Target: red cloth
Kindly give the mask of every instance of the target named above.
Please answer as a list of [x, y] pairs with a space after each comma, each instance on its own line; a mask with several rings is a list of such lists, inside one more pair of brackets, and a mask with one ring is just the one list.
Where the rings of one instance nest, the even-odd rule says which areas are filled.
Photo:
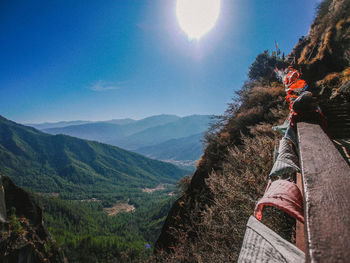
[[289, 104], [289, 109], [291, 110], [294, 102], [300, 95], [304, 89], [307, 85], [307, 84], [304, 80], [300, 79], [299, 79], [290, 84], [289, 88], [287, 88], [286, 92], [287, 94], [285, 98], [285, 99]]
[[301, 193], [297, 185], [293, 183], [286, 180], [277, 180], [273, 182], [270, 181], [268, 185], [264, 195], [258, 202], [255, 209], [255, 216], [258, 220], [262, 220], [262, 210], [265, 205], [272, 206], [276, 207], [284, 211], [298, 220], [304, 223], [303, 208], [303, 198]]
[[293, 83], [298, 79], [299, 79], [301, 75], [300, 72], [290, 67], [288, 67], [285, 71], [286, 74], [287, 72], [286, 78], [285, 76], [284, 83], [286, 87], [287, 87]]

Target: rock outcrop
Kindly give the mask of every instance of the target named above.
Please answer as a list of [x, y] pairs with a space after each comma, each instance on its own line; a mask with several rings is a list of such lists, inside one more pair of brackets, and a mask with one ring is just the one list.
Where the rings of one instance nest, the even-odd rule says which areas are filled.
[[28, 193], [14, 184], [9, 177], [0, 176], [0, 215], [1, 223], [0, 246], [0, 253], [1, 255], [0, 262], [8, 263], [25, 262], [29, 263], [33, 262], [66, 262], [64, 255], [57, 248], [53, 239], [44, 226], [42, 213], [42, 209], [36, 205]]

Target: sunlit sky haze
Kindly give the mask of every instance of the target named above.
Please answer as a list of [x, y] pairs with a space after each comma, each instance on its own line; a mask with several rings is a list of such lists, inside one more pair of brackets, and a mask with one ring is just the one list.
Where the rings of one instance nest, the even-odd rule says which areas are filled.
[[317, 0], [298, 0], [292, 1], [270, 0], [221, 0], [220, 11], [216, 21], [209, 31], [199, 37], [194, 35], [195, 41], [181, 28], [176, 12], [176, 0], [115, 0], [93, 1], [65, 0], [48, 0], [25, 1], [13, 0], [0, 2], [0, 115], [18, 122], [27, 123], [49, 121], [74, 120], [103, 120], [128, 117], [138, 119], [148, 116], [165, 113], [182, 116], [194, 114], [222, 114], [236, 91], [247, 78], [249, 67], [257, 55], [267, 49], [274, 50], [276, 40], [281, 50], [289, 53], [302, 35], [306, 35], [314, 18]]
[[220, 13], [221, 0], [190, 0], [192, 1], [184, 0], [176, 0], [176, 14], [178, 22], [180, 27], [188, 36], [189, 40], [199, 40], [200, 38], [211, 30], [212, 30], [216, 23]]

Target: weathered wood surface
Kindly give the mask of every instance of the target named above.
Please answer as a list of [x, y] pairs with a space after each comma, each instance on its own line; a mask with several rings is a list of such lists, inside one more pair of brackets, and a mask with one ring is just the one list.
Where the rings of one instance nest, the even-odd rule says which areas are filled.
[[300, 161], [303, 177], [305, 220], [305, 227], [307, 238], [307, 262], [350, 262], [350, 168], [332, 142], [322, 130], [319, 125], [300, 122], [298, 125], [298, 133]]
[[[296, 246], [305, 253], [306, 251], [306, 246], [305, 231], [304, 224], [298, 220], [296, 220]], [[301, 173], [297, 173], [297, 185], [301, 192], [303, 193], [302, 178], [302, 177]]]
[[[346, 162], [350, 165], [350, 139], [333, 139], [333, 142], [336, 147], [341, 154], [344, 158]], [[350, 137], [350, 133], [349, 132], [348, 137]]]

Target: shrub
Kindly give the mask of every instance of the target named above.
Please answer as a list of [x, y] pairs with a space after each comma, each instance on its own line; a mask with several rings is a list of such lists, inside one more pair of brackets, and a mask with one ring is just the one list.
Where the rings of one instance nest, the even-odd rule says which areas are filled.
[[[192, 222], [190, 231], [185, 231], [180, 228], [173, 229], [173, 233], [180, 242], [174, 247], [174, 253], [159, 253], [157, 259], [162, 262], [233, 262], [237, 261], [247, 222], [254, 209], [256, 201], [263, 195], [267, 182], [269, 173], [273, 163], [273, 149], [279, 138], [278, 134], [271, 131], [271, 125], [263, 124], [249, 129], [253, 137], [242, 136], [243, 144], [241, 147], [234, 146], [230, 147], [223, 163], [223, 170], [220, 172], [212, 172], [206, 183], [212, 194], [212, 202], [203, 209], [198, 202], [189, 213], [189, 217]], [[279, 232], [288, 230], [286, 237], [290, 240], [291, 225], [295, 222], [292, 220], [284, 220], [286, 214], [279, 212], [273, 212], [273, 222], [270, 219], [265, 222], [270, 227]], [[191, 234], [192, 231], [195, 235]]]
[[250, 67], [249, 71], [248, 76], [251, 80], [262, 80], [260, 79], [269, 80], [276, 80], [274, 69], [276, 67], [280, 68], [285, 67], [287, 66], [287, 62], [284, 61], [280, 58], [274, 55], [270, 55], [267, 49], [264, 52], [258, 55], [253, 63]]
[[21, 234], [24, 231], [20, 221], [16, 216], [17, 215], [13, 214], [10, 216], [9, 225], [11, 230], [17, 235]]
[[316, 7], [317, 19], [321, 19], [323, 17], [328, 14], [330, 5], [332, 2], [332, 0], [323, 0], [323, 1], [319, 3]]

